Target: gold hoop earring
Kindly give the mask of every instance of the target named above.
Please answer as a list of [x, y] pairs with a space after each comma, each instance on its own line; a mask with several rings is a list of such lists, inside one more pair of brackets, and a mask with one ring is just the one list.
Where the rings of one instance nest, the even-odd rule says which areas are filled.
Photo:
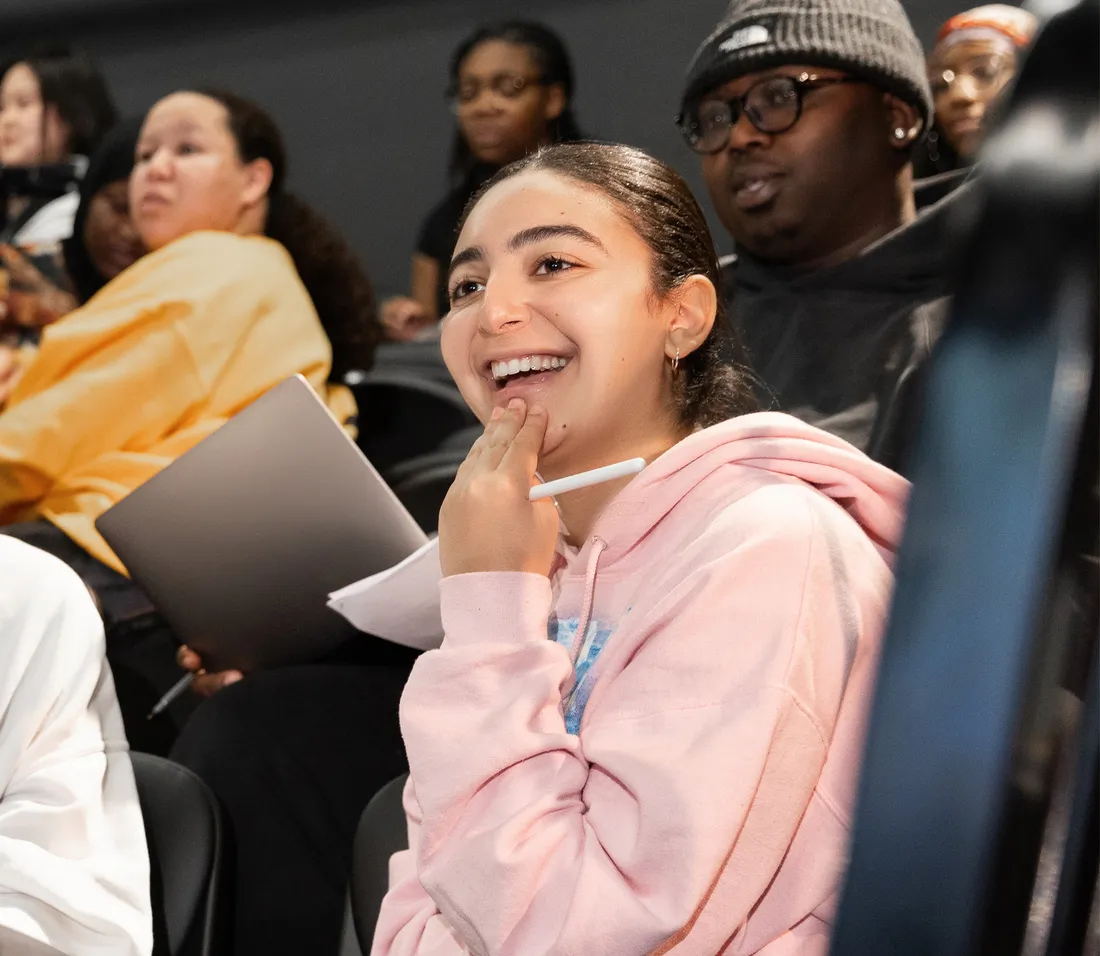
[[673, 377], [677, 376], [678, 372], [680, 356], [680, 351], [678, 347], [677, 347], [675, 355], [673, 359], [671, 368]]

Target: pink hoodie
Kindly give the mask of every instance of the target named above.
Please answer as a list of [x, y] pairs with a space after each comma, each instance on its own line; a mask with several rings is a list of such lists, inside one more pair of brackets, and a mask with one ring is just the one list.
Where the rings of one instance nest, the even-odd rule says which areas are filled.
[[552, 579], [524, 573], [467, 574], [444, 579], [440, 588], [444, 643], [418, 659], [403, 695], [401, 720], [411, 771], [405, 798], [411, 849], [394, 856], [371, 956], [450, 956], [465, 953], [529, 956], [824, 954], [846, 849], [865, 718], [891, 586], [890, 560], [902, 523], [907, 482], [842, 441], [785, 415], [760, 412], [692, 434], [648, 467], [610, 503], [579, 553], [564, 547]]

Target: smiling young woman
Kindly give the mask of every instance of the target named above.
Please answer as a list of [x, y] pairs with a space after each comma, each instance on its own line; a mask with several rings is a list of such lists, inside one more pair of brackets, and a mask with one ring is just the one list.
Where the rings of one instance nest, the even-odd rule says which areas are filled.
[[[637, 955], [672, 947], [684, 953], [750, 952], [825, 953], [831, 900], [841, 877], [865, 711], [870, 699], [880, 630], [891, 585], [890, 555], [900, 527], [906, 482], [843, 442], [785, 415], [753, 412], [746, 371], [721, 362], [728, 327], [720, 319], [714, 247], [699, 207], [676, 172], [627, 146], [553, 146], [505, 169], [471, 202], [452, 262], [442, 348], [451, 374], [486, 427], [454, 481], [439, 518], [443, 646], [420, 656], [404, 692], [400, 717], [411, 773], [405, 797], [411, 849], [395, 857], [372, 952], [378, 956], [502, 952], [582, 954], [593, 950]], [[649, 462], [641, 474], [535, 503], [527, 499], [532, 483], [634, 456]]]

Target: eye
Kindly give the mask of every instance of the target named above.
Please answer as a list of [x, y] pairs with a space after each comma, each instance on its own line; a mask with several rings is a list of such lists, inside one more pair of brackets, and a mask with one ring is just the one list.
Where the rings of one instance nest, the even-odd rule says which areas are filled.
[[201, 151], [194, 143], [184, 142], [179, 144], [176, 151], [178, 155], [182, 156], [195, 154]]
[[730, 106], [726, 103], [718, 101], [707, 101], [700, 106], [698, 112], [698, 124], [700, 129], [708, 130], [721, 125], [728, 125], [731, 120]]
[[534, 275], [545, 275], [567, 271], [573, 268], [574, 264], [558, 256], [546, 256], [538, 261]]
[[797, 92], [792, 81], [786, 78], [777, 78], [762, 85], [760, 94], [761, 106], [772, 109], [781, 109], [787, 107], [797, 96]]
[[476, 293], [485, 287], [482, 283], [473, 279], [464, 279], [454, 284], [450, 290], [449, 294], [449, 298], [452, 304], [457, 302], [468, 296]]
[[982, 82], [988, 82], [996, 78], [1000, 72], [1000, 64], [995, 62], [987, 61], [977, 63], [973, 66], [971, 71], [973, 76], [978, 80]]

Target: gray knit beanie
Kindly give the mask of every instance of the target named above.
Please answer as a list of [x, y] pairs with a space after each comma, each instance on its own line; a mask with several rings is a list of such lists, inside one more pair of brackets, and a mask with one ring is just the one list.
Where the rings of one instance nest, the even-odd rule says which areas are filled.
[[698, 50], [689, 68], [681, 109], [685, 114], [695, 107], [702, 95], [744, 74], [786, 64], [802, 64], [836, 68], [861, 78], [917, 108], [927, 131], [931, 123], [932, 101], [922, 47], [899, 0], [731, 0], [726, 17]]

